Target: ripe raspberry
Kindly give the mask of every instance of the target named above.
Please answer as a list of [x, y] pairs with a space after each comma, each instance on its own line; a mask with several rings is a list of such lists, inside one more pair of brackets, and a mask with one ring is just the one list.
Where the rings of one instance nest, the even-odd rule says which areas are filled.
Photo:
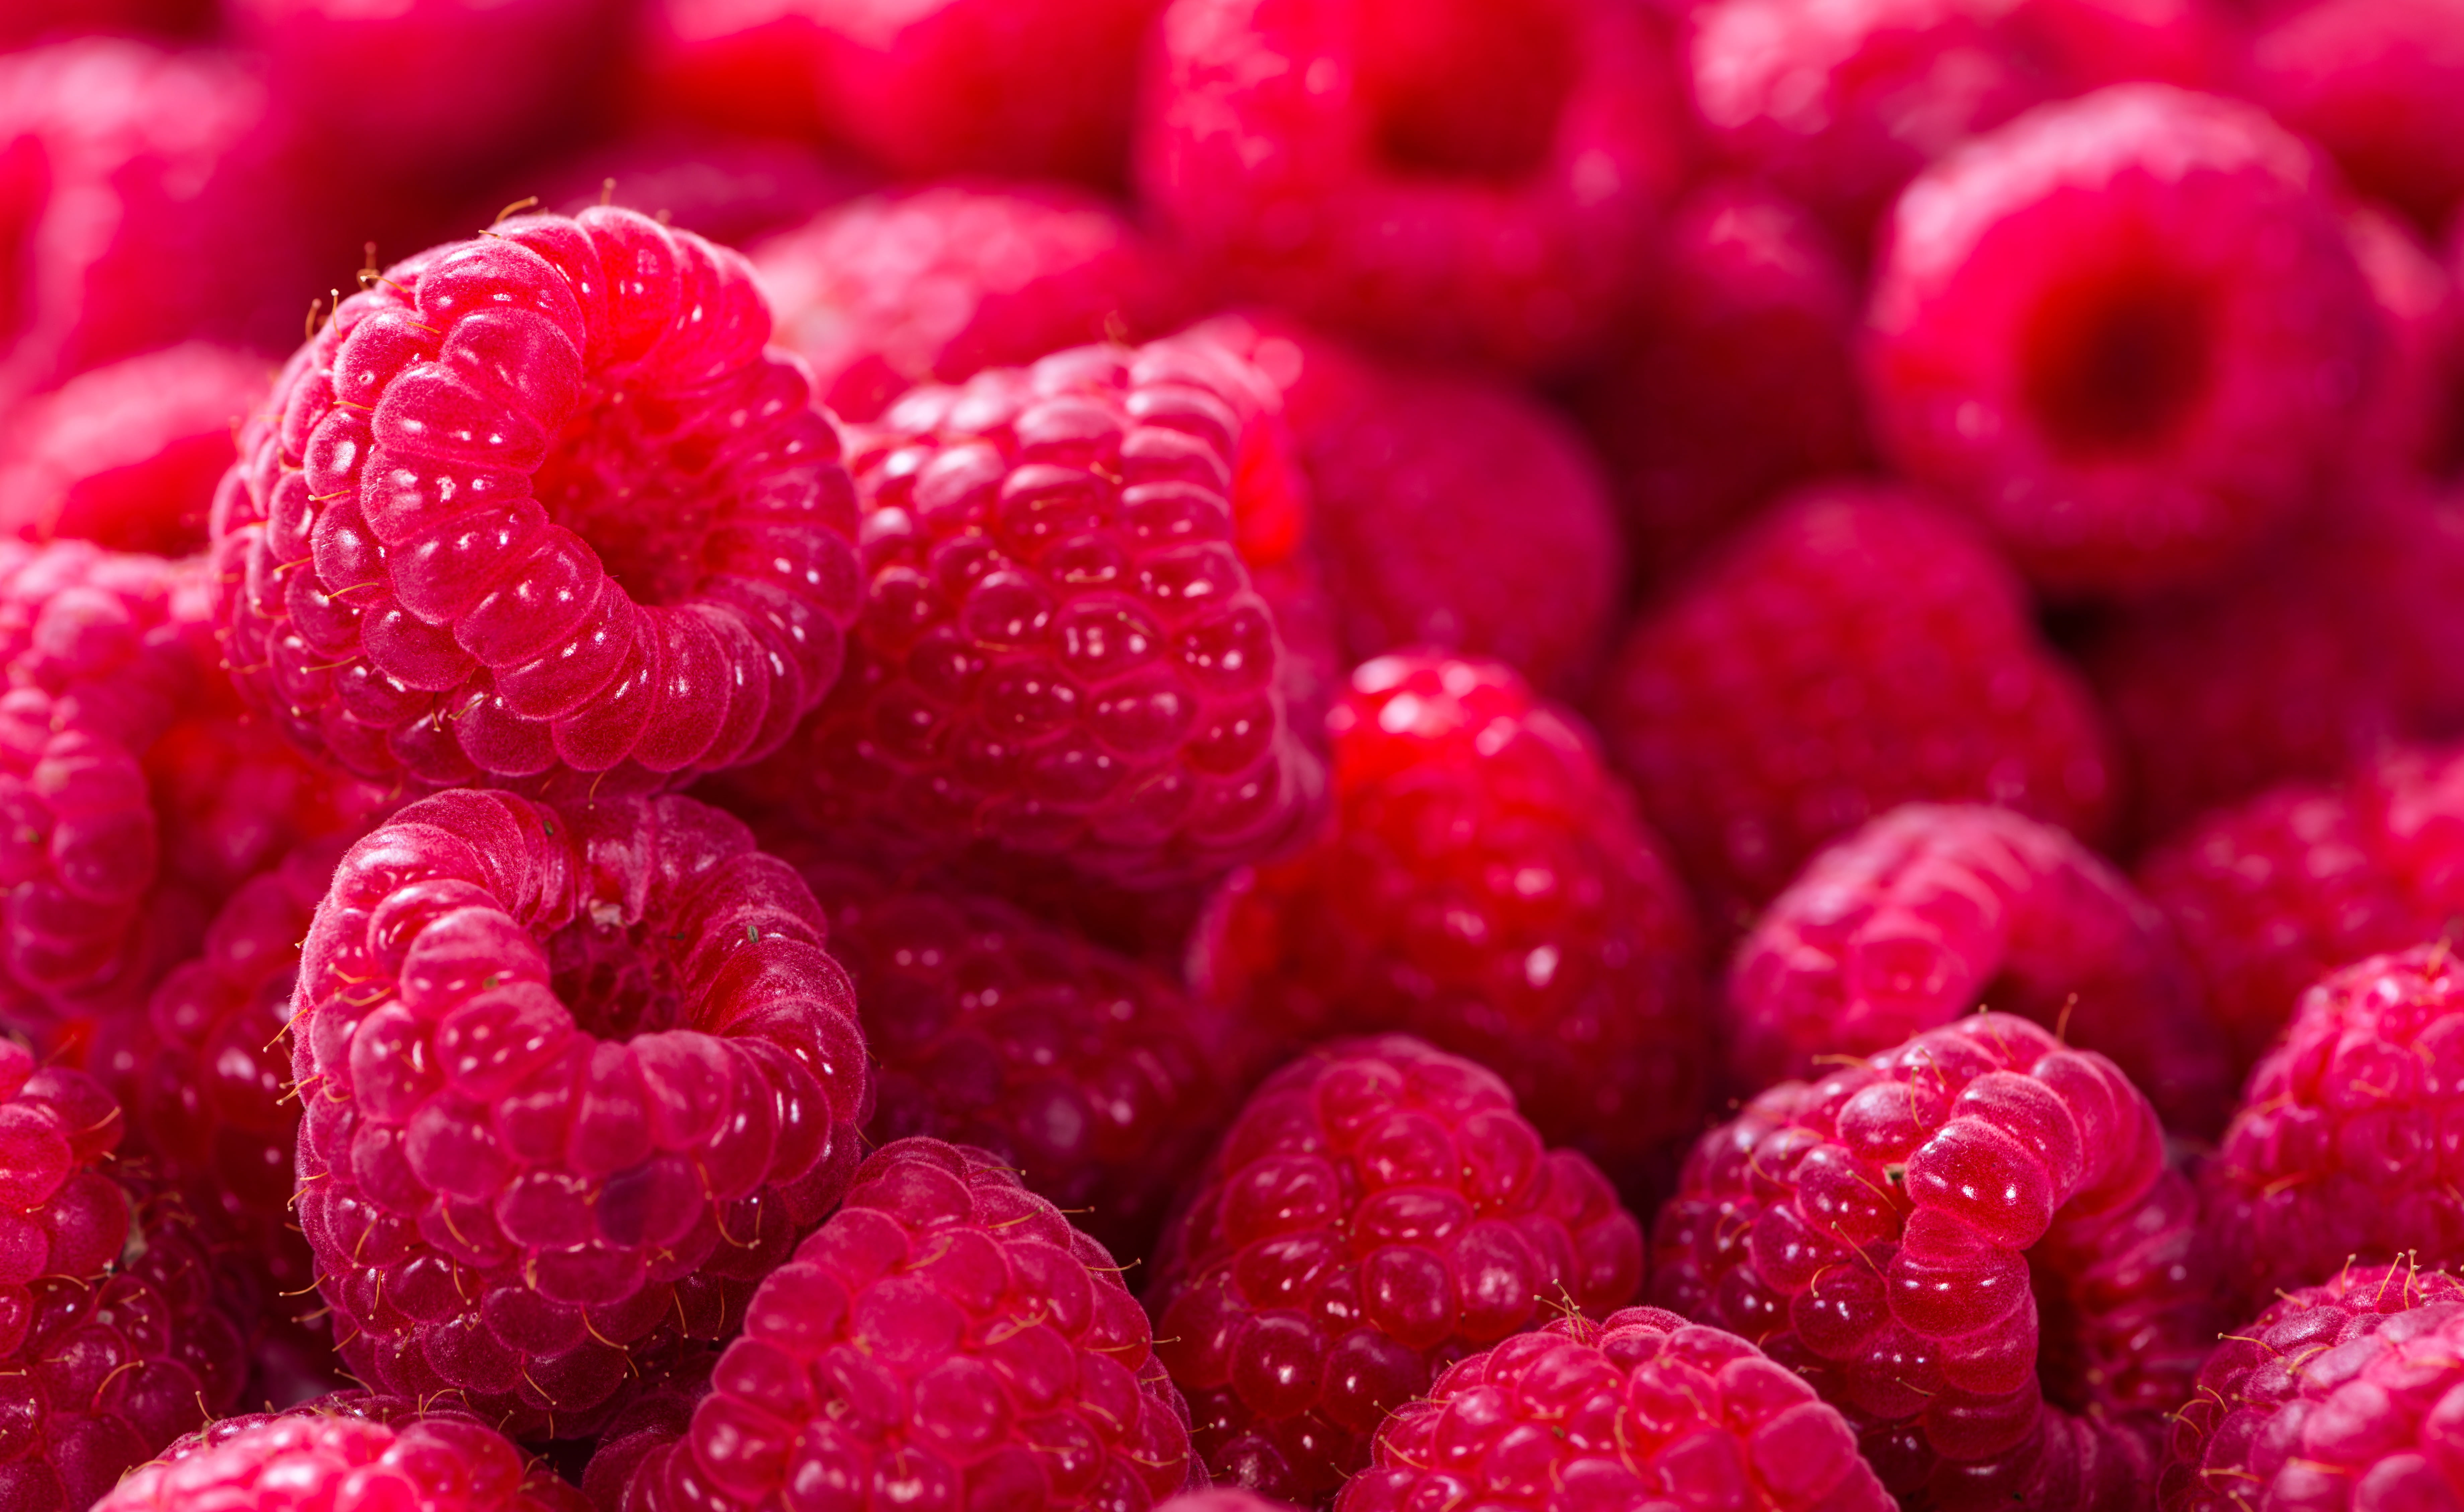
[[777, 340], [811, 366], [816, 399], [845, 420], [870, 421], [918, 383], [959, 383], [989, 366], [1027, 363], [1060, 349], [1111, 337], [1126, 340], [1160, 335], [1191, 303], [1184, 280], [1164, 255], [1103, 200], [1079, 190], [1054, 187], [991, 188], [944, 184], [871, 197], [831, 210], [752, 248], [753, 265], [776, 314]]
[[1200, 255], [1221, 266], [1241, 291], [1310, 319], [1423, 354], [1474, 356], [1521, 367], [1562, 366], [1601, 351], [1615, 339], [1615, 316], [1641, 292], [1654, 221], [1678, 174], [1674, 72], [1638, 10], [1612, 0], [1545, 0], [1512, 7], [1483, 0], [1177, 0], [1168, 9], [1137, 139], [1138, 174], [1146, 199]]
[[346, 301], [283, 373], [270, 415], [241, 435], [242, 458], [216, 501], [213, 532], [233, 674], [244, 694], [309, 750], [370, 778], [426, 787], [520, 779], [580, 794], [652, 788], [762, 756], [834, 682], [858, 598], [852, 497], [831, 422], [808, 409], [805, 378], [791, 362], [762, 352], [769, 318], [741, 257], [627, 210], [592, 208], [575, 219], [529, 215], [397, 266]]
[[1595, 1323], [1575, 1314], [1452, 1365], [1428, 1394], [1398, 1409], [1377, 1435], [1375, 1464], [1345, 1488], [1340, 1512], [1386, 1512], [1476, 1501], [1484, 1512], [1658, 1504], [1748, 1506], [1774, 1511], [1888, 1512], [1893, 1503], [1858, 1453], [1855, 1434], [1837, 1409], [1817, 1400], [1812, 1388], [1737, 1335], [1697, 1326], [1659, 1308], [1632, 1307]]
[[2290, 10], [2251, 41], [2249, 94], [2292, 128], [2323, 145], [2361, 190], [2397, 205], [2427, 228], [2442, 227], [2464, 188], [2464, 110], [2458, 110], [2459, 89], [2464, 89], [2464, 44], [2459, 35], [2459, 14], [2452, 0], [2322, 0]]
[[631, 1395], [629, 1402], [602, 1430], [580, 1479], [581, 1488], [596, 1512], [623, 1512], [627, 1488], [639, 1464], [686, 1435], [695, 1405], [711, 1391], [711, 1374], [718, 1357], [715, 1350], [694, 1353], [657, 1372]]
[[1231, 1126], [1183, 1215], [1168, 1233], [1147, 1303], [1161, 1337], [1156, 1348], [1193, 1406], [1196, 1446], [1217, 1477], [1265, 1494], [1314, 1505], [1371, 1460], [1371, 1435], [1393, 1408], [1424, 1391], [1446, 1364], [1535, 1324], [1546, 1306], [1567, 1305], [1603, 1314], [1630, 1300], [1643, 1274], [1642, 1237], [1597, 1170], [1579, 1153], [1547, 1150], [1501, 1081], [1481, 1067], [1399, 1035], [1318, 1045], [1265, 1082]]
[[618, 800], [562, 813], [501, 793], [451, 793], [411, 804], [353, 847], [338, 868], [303, 947], [292, 1052], [303, 1104], [298, 1208], [343, 1354], [363, 1382], [407, 1396], [454, 1389], [517, 1436], [588, 1434], [618, 1402], [631, 1355], [649, 1358], [685, 1337], [716, 1338], [740, 1316], [745, 1295], [845, 1189], [869, 1096], [851, 993], [809, 893], [784, 864], [757, 852], [739, 822], [683, 798]]
[[644, 0], [637, 8], [625, 87], [633, 116], [724, 137], [739, 136], [792, 141], [817, 139], [825, 132], [820, 27], [809, 0]]
[[2152, 1108], [2110, 1062], [2012, 1015], [1982, 1012], [1811, 1084], [1786, 1083], [1756, 1097], [1736, 1121], [1701, 1142], [1655, 1233], [1653, 1298], [1691, 1319], [1742, 1333], [1847, 1413], [1868, 1460], [1902, 1503], [1944, 1508], [2145, 1506], [2164, 1416], [2180, 1406], [2214, 1334], [2211, 1266], [2198, 1241], [2196, 1194], [2164, 1164], [2163, 1137]]
[[2061, 592], [2130, 592], [2213, 577], [2310, 506], [2329, 468], [2343, 455], [2377, 356], [2374, 313], [2315, 152], [2251, 106], [2159, 85], [2122, 85], [2038, 110], [1947, 157], [1909, 186], [1893, 214], [1869, 313], [1868, 396], [1880, 433], [1900, 468], [1983, 519], [2034, 581]]
[[1701, 1015], [1702, 956], [1689, 899], [1585, 728], [1501, 665], [1421, 653], [1383, 657], [1355, 668], [1351, 692], [1332, 716], [1335, 816], [1310, 849], [1234, 875], [1218, 894], [1191, 953], [1199, 994], [1237, 1007], [1245, 1023], [1281, 1044], [1399, 1029], [1498, 1073], [1548, 1140], [1583, 1149], [1630, 1188], [1648, 1181], [1652, 1157], [1698, 1130], [1708, 1056]]
[[725, 1350], [685, 1442], [644, 1459], [627, 1488], [627, 1512], [725, 1512], [783, 1505], [960, 1506], [1072, 1509], [1147, 1506], [1182, 1487], [1193, 1476], [1184, 1404], [1152, 1351], [1149, 1327], [1105, 1251], [983, 1152], [922, 1138], [885, 1146], [859, 1168], [846, 1203], [757, 1294], [742, 1335]]
[[2452, 277], [2418, 233], [2389, 211], [2365, 204], [2345, 211], [2345, 234], [2377, 305], [2385, 340], [2377, 388], [2371, 397], [2345, 471], [2397, 489], [2425, 476], [2450, 476], [2458, 437], [2451, 433], [2464, 407], [2464, 302], [2457, 298]]
[[188, 34], [209, 30], [213, 9], [209, 0], [20, 0], [0, 16], [0, 47], [20, 48], [49, 36], [99, 32], [138, 32]]
[[2113, 782], [2104, 735], [2083, 686], [2037, 639], [2016, 578], [1964, 524], [1897, 486], [1826, 485], [1787, 500], [1634, 626], [1601, 701], [1600, 723], [1611, 751], [1636, 783], [1645, 816], [1668, 840], [1722, 933], [1780, 889], [1823, 843], [1906, 800], [1991, 801], [2058, 824], [2093, 844], [2109, 819]]
[[1999, 30], [2020, 55], [2049, 77], [2054, 95], [2072, 95], [2117, 83], [2146, 79], [2193, 89], [2231, 93], [2243, 67], [2246, 23], [2239, 10], [2209, 0], [2020, 0], [1998, 15]]
[[2062, 831], [1997, 807], [1906, 804], [1830, 846], [1762, 915], [1732, 962], [1725, 1002], [1731, 1074], [1746, 1091], [1815, 1074], [1826, 1057], [1873, 1055], [1983, 1004], [2017, 1014], [2113, 1060], [2148, 1097], [2171, 1129], [2211, 1137], [2230, 1114], [2237, 1086], [2221, 1034], [2205, 1013], [2198, 977], [2159, 910], [2103, 861]]
[[538, 191], [539, 209], [574, 216], [595, 205], [611, 203], [733, 248], [803, 222], [855, 196], [870, 185], [858, 171], [795, 143], [662, 131], [623, 139], [566, 160], [543, 175], [513, 181], [484, 205], [481, 220], [522, 196], [510, 184]]

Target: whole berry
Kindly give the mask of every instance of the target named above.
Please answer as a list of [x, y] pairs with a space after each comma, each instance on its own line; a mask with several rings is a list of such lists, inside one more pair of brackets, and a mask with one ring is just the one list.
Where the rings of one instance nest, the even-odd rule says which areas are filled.
[[2249, 91], [2281, 121], [2329, 150], [2346, 176], [2364, 192], [2400, 208], [2427, 228], [2442, 227], [2464, 191], [2464, 147], [2458, 147], [2458, 85], [2464, 85], [2464, 44], [2458, 44], [2455, 8], [2446, 0], [2324, 0], [2319, 4], [2286, 8], [2251, 40]]
[[1630, 1300], [1643, 1274], [1642, 1236], [1594, 1165], [1573, 1150], [1549, 1150], [1493, 1073], [1403, 1036], [1314, 1046], [1262, 1085], [1231, 1126], [1165, 1242], [1147, 1305], [1157, 1321], [1158, 1352], [1192, 1404], [1195, 1445], [1218, 1479], [1306, 1504], [1320, 1503], [1371, 1460], [1371, 1435], [1391, 1410], [1418, 1395], [1454, 1360], [1541, 1322], [1554, 1306], [1605, 1313]]
[[620, 1401], [627, 1377], [685, 1338], [722, 1337], [756, 1283], [845, 1191], [870, 1090], [850, 987], [809, 893], [784, 864], [758, 852], [740, 822], [685, 799], [620, 800], [561, 812], [502, 793], [450, 793], [407, 807], [347, 852], [310, 927], [299, 970], [292, 1056], [304, 1109], [297, 1153], [298, 1208], [343, 1357], [371, 1387], [415, 1397], [451, 1389], [517, 1436], [587, 1435]]

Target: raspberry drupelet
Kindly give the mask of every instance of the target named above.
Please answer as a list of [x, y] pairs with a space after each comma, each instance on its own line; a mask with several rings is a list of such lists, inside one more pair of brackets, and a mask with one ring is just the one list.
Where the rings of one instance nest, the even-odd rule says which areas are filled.
[[2375, 307], [2342, 228], [2325, 165], [2315, 150], [2249, 105], [2155, 84], [2120, 85], [2034, 111], [1935, 164], [1902, 195], [1887, 230], [1868, 310], [1867, 399], [1883, 446], [1899, 468], [1983, 520], [2035, 583], [2063, 594], [2135, 593], [2213, 578], [2314, 505], [2332, 467], [2343, 459], [2380, 357]]
[[1631, 1300], [1643, 1273], [1642, 1236], [1595, 1166], [1573, 1150], [1549, 1150], [1492, 1072], [1404, 1036], [1315, 1046], [1265, 1083], [1233, 1123], [1165, 1241], [1146, 1305], [1157, 1321], [1158, 1351], [1192, 1402], [1196, 1446], [1218, 1479], [1305, 1504], [1323, 1504], [1346, 1478], [1371, 1463], [1371, 1435], [1392, 1409], [1419, 1394], [1452, 1361], [1538, 1323], [1555, 1306], [1604, 1315]]
[[370, 1387], [414, 1397], [451, 1389], [517, 1436], [585, 1435], [620, 1404], [628, 1374], [686, 1338], [717, 1338], [736, 1324], [752, 1287], [845, 1191], [870, 1095], [848, 977], [824, 947], [825, 925], [808, 891], [786, 865], [757, 851], [740, 822], [684, 798], [621, 800], [560, 812], [501, 792], [440, 794], [404, 809], [348, 851], [336, 872], [303, 946], [292, 1050], [303, 1109], [297, 1205], [343, 1357]]
[[2166, 1169], [2162, 1130], [2148, 1103], [2104, 1057], [2065, 1047], [2044, 1029], [2012, 1015], [1983, 1012], [1811, 1084], [1788, 1082], [1764, 1093], [1695, 1149], [1679, 1194], [1661, 1213], [1654, 1241], [1653, 1299], [1694, 1320], [1740, 1332], [1846, 1412], [1867, 1459], [1902, 1504], [1943, 1508], [2123, 1508], [2146, 1504], [2165, 1415], [2179, 1407], [2214, 1335], [2212, 1270], [2198, 1235], [2198, 1201], [2186, 1177]]
[[742, 257], [628, 210], [592, 208], [578, 217], [521, 216], [375, 274], [292, 360], [216, 501], [212, 528], [229, 658], [242, 693], [309, 751], [368, 778], [421, 788], [522, 781], [552, 795], [650, 790], [758, 757], [779, 744], [835, 680], [859, 599], [853, 498], [831, 421], [809, 407], [806, 378], [792, 361], [764, 351], [770, 318]]
[[1374, 1464], [1344, 1489], [1338, 1512], [1399, 1512], [1432, 1506], [1478, 1505], [1485, 1512], [1560, 1512], [1662, 1504], [1760, 1508], [1771, 1512], [1886, 1512], [1894, 1503], [1859, 1455], [1855, 1433], [1837, 1409], [1818, 1400], [1813, 1388], [1737, 1335], [1697, 1325], [1659, 1308], [1633, 1306], [1596, 1323], [1577, 1313], [1448, 1367], [1426, 1396], [1404, 1405], [1378, 1430]]

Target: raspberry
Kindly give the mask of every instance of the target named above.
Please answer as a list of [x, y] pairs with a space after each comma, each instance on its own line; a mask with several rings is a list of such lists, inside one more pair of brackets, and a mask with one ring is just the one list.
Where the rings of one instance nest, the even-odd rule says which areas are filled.
[[1879, 431], [1899, 467], [1983, 519], [2034, 581], [2062, 593], [2131, 592], [2214, 577], [2305, 509], [2346, 447], [2377, 354], [2374, 314], [2315, 152], [2251, 106], [2159, 85], [2122, 85], [2038, 110], [1947, 157], [1911, 185], [1895, 208], [1871, 299], [1867, 390]]
[[2132, 80], [2151, 80], [2193, 89], [2231, 92], [2244, 64], [2245, 27], [2238, 11], [2205, 0], [2021, 0], [1997, 19], [2001, 32], [2020, 55], [2049, 76], [2056, 93], [2068, 95]]
[[164, 33], [192, 33], [209, 29], [212, 8], [209, 0], [21, 0], [0, 18], [0, 47], [17, 49], [48, 36], [95, 32], [148, 32]]
[[2464, 400], [2464, 302], [2459, 302], [2450, 274], [2416, 232], [2390, 212], [2366, 204], [2345, 212], [2346, 236], [2378, 307], [2386, 342], [2377, 384], [2346, 468], [2366, 478], [2390, 475], [2396, 488], [2423, 476], [2443, 476], [2452, 471], [2457, 436], [2451, 434]]
[[2453, 1390], [2464, 1376], [2464, 1282], [2407, 1262], [2343, 1269], [2324, 1283], [2279, 1296], [2249, 1326], [2225, 1336], [2200, 1373], [2198, 1391], [2173, 1425], [2158, 1504], [2166, 1512], [2226, 1512], [2256, 1505], [2348, 1506], [2372, 1512], [2394, 1507], [2442, 1505], [2455, 1501], [2453, 1472], [2464, 1429], [2464, 1395]]
[[1310, 849], [1235, 875], [1218, 894], [1191, 954], [1197, 986], [1280, 1043], [1399, 1029], [1476, 1061], [1500, 1075], [1548, 1140], [1580, 1147], [1630, 1187], [1646, 1179], [1651, 1157], [1698, 1130], [1708, 1055], [1701, 1016], [1701, 952], [1689, 899], [1577, 716], [1539, 699], [1521, 678], [1498, 664], [1413, 652], [1362, 664], [1332, 718], [1335, 818]]
[[638, 116], [723, 136], [810, 140], [825, 132], [820, 28], [809, 0], [645, 0], [638, 9], [627, 87]]
[[630, 1480], [624, 1507], [656, 1512], [779, 1506], [784, 1484], [796, 1502], [892, 1505], [1082, 1508], [1150, 1506], [1193, 1477], [1184, 1406], [1152, 1351], [1149, 1327], [1105, 1251], [981, 1151], [911, 1138], [877, 1150], [858, 1171], [845, 1204], [757, 1294], [742, 1336], [727, 1348], [683, 1443], [647, 1457]]
[[696, 1404], [709, 1394], [715, 1352], [693, 1354], [656, 1373], [601, 1431], [579, 1481], [585, 1496], [597, 1512], [624, 1512], [626, 1492], [639, 1464], [685, 1436]]
[[848, 980], [823, 947], [825, 925], [808, 892], [784, 864], [757, 852], [739, 822], [683, 798], [621, 800], [561, 813], [503, 793], [448, 793], [410, 805], [352, 848], [337, 870], [303, 947], [292, 1052], [302, 1102], [298, 1209], [345, 1360], [373, 1388], [412, 1396], [451, 1389], [518, 1436], [584, 1435], [619, 1404], [630, 1354], [649, 1359], [685, 1336], [720, 1337], [758, 1281], [845, 1190], [869, 1092]]
[[2093, 844], [2108, 821], [2113, 786], [2104, 735], [2083, 686], [2035, 637], [2020, 583], [1963, 523], [1896, 486], [1833, 484], [1807, 491], [1777, 507], [1634, 626], [1601, 701], [1600, 722], [1611, 751], [1636, 783], [1645, 816], [1666, 838], [1722, 931], [1774, 894], [1823, 843], [1906, 800], [1992, 801], [2061, 825]]
[[[545, 175], [546, 187], [538, 190], [539, 208], [554, 214], [578, 215], [593, 205], [611, 204], [645, 213], [725, 246], [742, 246], [753, 239], [799, 224], [855, 196], [869, 185], [856, 171], [787, 142], [662, 132], [623, 139], [565, 161]], [[520, 197], [507, 189], [484, 208], [490, 213]], [[536, 178], [517, 181], [528, 189], [537, 186]]]
[[1511, 6], [1488, 0], [1177, 0], [1166, 11], [1137, 142], [1138, 175], [1146, 199], [1199, 254], [1220, 265], [1242, 291], [1323, 324], [1425, 354], [1475, 356], [1522, 367], [1561, 366], [1598, 353], [1614, 340], [1615, 315], [1640, 294], [1656, 215], [1677, 178], [1677, 116], [1670, 64], [1638, 11], [1611, 0], [1549, 0]]
[[576, 219], [530, 215], [398, 265], [351, 297], [285, 369], [270, 415], [241, 435], [242, 459], [216, 500], [213, 532], [233, 674], [244, 694], [310, 751], [370, 778], [426, 787], [521, 779], [555, 794], [655, 789], [772, 750], [837, 677], [844, 631], [858, 607], [852, 497], [830, 420], [808, 409], [804, 375], [761, 348], [769, 318], [741, 257], [625, 209], [589, 208]]
[[1187, 1492], [1160, 1504], [1156, 1512], [1298, 1512], [1287, 1503], [1274, 1501], [1237, 1489], [1210, 1489]]
[[989, 366], [1020, 364], [1083, 342], [1157, 335], [1174, 322], [1190, 301], [1180, 274], [1115, 209], [1089, 193], [1058, 187], [993, 188], [945, 184], [867, 198], [820, 215], [752, 249], [753, 264], [776, 313], [777, 339], [812, 367], [816, 399], [844, 419], [869, 422], [918, 383], [960, 383]]
[[2321, 0], [2291, 10], [2251, 40], [2248, 90], [2288, 126], [2323, 145], [2361, 190], [2397, 205], [2428, 228], [2443, 226], [2464, 189], [2464, 115], [2456, 101], [2464, 81], [2464, 43], [2459, 43], [2457, 11], [2450, 0]]
[[1428, 1395], [1400, 1408], [1377, 1435], [1375, 1465], [1345, 1489], [1340, 1512], [1388, 1512], [1477, 1501], [1483, 1509], [1711, 1505], [1840, 1512], [1886, 1512], [1893, 1504], [1859, 1454], [1854, 1434], [1837, 1410], [1817, 1400], [1812, 1388], [1735, 1334], [1693, 1325], [1661, 1309], [1634, 1306], [1595, 1323], [1577, 1315], [1564, 1318], [1450, 1366]]
[[1481, 1067], [1399, 1035], [1316, 1046], [1265, 1083], [1232, 1124], [1166, 1242], [1147, 1304], [1162, 1337], [1156, 1348], [1194, 1408], [1196, 1446], [1217, 1477], [1255, 1491], [1314, 1505], [1371, 1460], [1370, 1437], [1390, 1410], [1422, 1392], [1448, 1363], [1537, 1323], [1544, 1307], [1564, 1304], [1601, 1314], [1630, 1300], [1643, 1274], [1642, 1236], [1595, 1166], [1572, 1150], [1547, 1150], [1502, 1081]]

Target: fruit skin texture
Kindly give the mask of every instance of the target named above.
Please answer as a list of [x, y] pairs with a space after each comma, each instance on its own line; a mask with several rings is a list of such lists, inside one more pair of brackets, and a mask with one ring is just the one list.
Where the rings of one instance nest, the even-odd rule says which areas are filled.
[[1629, 1188], [1643, 1186], [1673, 1142], [1697, 1132], [1709, 1059], [1701, 1002], [1702, 953], [1689, 898], [1584, 726], [1501, 664], [1413, 651], [1363, 663], [1331, 719], [1335, 813], [1309, 848], [1235, 874], [1215, 896], [1190, 953], [1199, 994], [1233, 1007], [1248, 1029], [1281, 1044], [1398, 1030], [1482, 1063], [1503, 1079], [1547, 1140], [1582, 1150]]
[[1637, 1506], [1680, 1498], [1684, 1504], [1837, 1512], [1886, 1512], [1894, 1503], [1858, 1454], [1855, 1435], [1837, 1409], [1816, 1400], [1813, 1388], [1734, 1334], [1694, 1325], [1663, 1309], [1631, 1306], [1595, 1323], [1575, 1313], [1450, 1366], [1424, 1398], [1405, 1405], [1378, 1431], [1375, 1462], [1344, 1489], [1338, 1512], [1386, 1512], [1480, 1498], [1478, 1506], [1496, 1509]]
[[2212, 1265], [2199, 1240], [2197, 1200], [2186, 1177], [2165, 1170], [2163, 1133], [2148, 1104], [2103, 1056], [2064, 1047], [2046, 1030], [2009, 1014], [1978, 1013], [1812, 1084], [1788, 1082], [1756, 1097], [1735, 1122], [1703, 1139], [1655, 1230], [1652, 1299], [1691, 1319], [1742, 1333], [1847, 1413], [1868, 1460], [1903, 1505], [2117, 1508], [2145, 1505], [2163, 1417], [2180, 1405], [2215, 1333]]
[[1875, 1054], [1985, 1003], [2056, 1030], [2070, 1043], [2109, 1056], [2149, 1098], [2171, 1129], [2211, 1137], [2221, 1129], [2236, 1095], [2235, 1067], [2205, 1010], [2201, 983], [2160, 911], [2106, 863], [2060, 830], [2000, 808], [1911, 803], [1883, 816], [1826, 849], [1765, 912], [1740, 947], [1728, 972], [1724, 1040], [1736, 1086], [1748, 1091], [1815, 1074], [1825, 1056]]
[[624, 1512], [776, 1507], [782, 1483], [857, 1500], [896, 1486], [920, 1504], [1085, 1508], [1151, 1505], [1200, 1477], [1188, 1446], [1186, 1408], [1154, 1354], [1148, 1326], [1105, 1251], [985, 1152], [917, 1137], [883, 1147], [859, 1167], [845, 1204], [756, 1295], [742, 1336], [725, 1349], [683, 1443], [649, 1457], [628, 1481]]
[[303, 946], [292, 1053], [302, 1104], [297, 1205], [344, 1360], [370, 1385], [407, 1396], [458, 1388], [472, 1407], [517, 1436], [586, 1435], [620, 1405], [629, 1365], [733, 1326], [752, 1287], [846, 1189], [870, 1091], [848, 978], [825, 948], [825, 925], [808, 892], [784, 864], [758, 852], [740, 822], [687, 799], [620, 800], [564, 813], [502, 793], [450, 793], [409, 805], [353, 847], [339, 866]]
[[248, 429], [211, 521], [230, 660], [241, 693], [310, 753], [369, 778], [423, 789], [483, 780], [601, 795], [672, 785], [771, 751], [835, 680], [858, 601], [852, 493], [830, 420], [808, 409], [805, 378], [791, 361], [763, 351], [770, 318], [741, 256], [627, 210], [593, 208], [575, 218], [525, 216], [396, 265], [348, 300], [285, 368], [267, 417]]
[[2324, 0], [2319, 4], [2289, 9], [2251, 40], [2250, 94], [2290, 127], [2323, 145], [2360, 190], [2396, 205], [2430, 230], [2443, 226], [2464, 188], [2464, 114], [2458, 114], [2458, 87], [2464, 84], [2464, 46], [2457, 42], [2461, 14], [2452, 0]]
[[1146, 1305], [1157, 1322], [1158, 1352], [1192, 1403], [1196, 1446], [1218, 1479], [1305, 1504], [1324, 1503], [1345, 1477], [1370, 1464], [1371, 1435], [1391, 1408], [1421, 1392], [1447, 1364], [1569, 1305], [1602, 1315], [1631, 1299], [1643, 1275], [1642, 1235], [1591, 1162], [1571, 1150], [1548, 1150], [1493, 1073], [1405, 1036], [1316, 1045], [1262, 1085], [1230, 1128], [1163, 1246]]
[[2214, 578], [2308, 508], [2348, 442], [2380, 354], [2371, 297], [2344, 237], [2319, 154], [2251, 106], [2160, 85], [2132, 83], [2043, 107], [1963, 147], [1924, 173], [1898, 201], [1880, 258], [1868, 314], [1867, 387], [1872, 415], [1892, 462], [1983, 521], [2035, 583], [2060, 594], [2130, 594]]

